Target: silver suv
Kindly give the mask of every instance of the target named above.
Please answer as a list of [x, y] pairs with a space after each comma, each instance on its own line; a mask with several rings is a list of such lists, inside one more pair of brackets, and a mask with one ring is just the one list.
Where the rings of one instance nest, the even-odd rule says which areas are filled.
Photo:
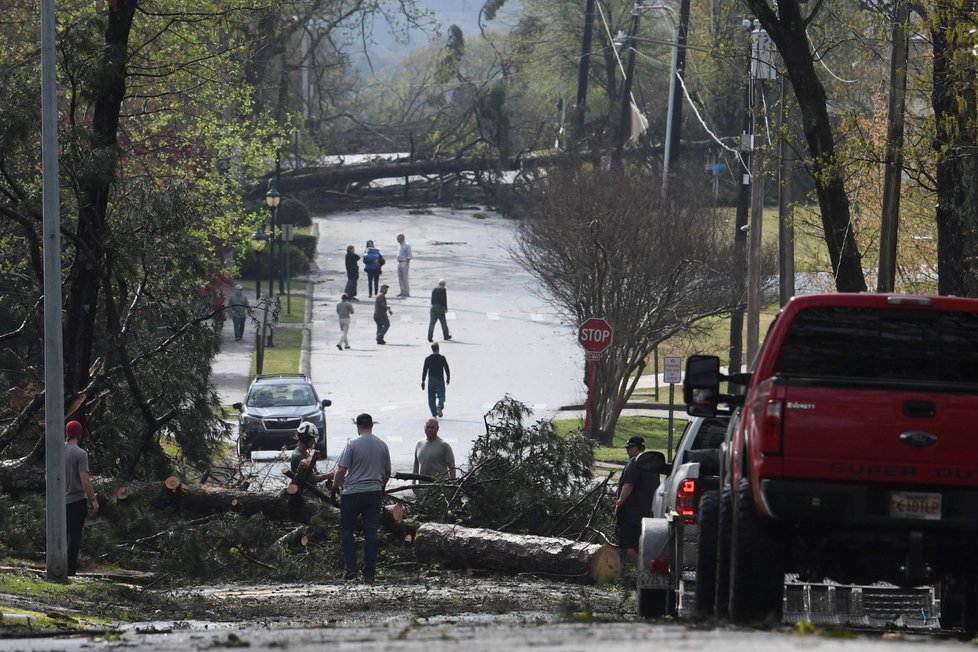
[[252, 451], [263, 450], [278, 450], [292, 448], [296, 445], [296, 429], [301, 422], [308, 421], [318, 427], [320, 435], [316, 445], [322, 457], [326, 457], [326, 425], [324, 409], [332, 404], [328, 399], [320, 400], [312, 384], [306, 376], [301, 374], [277, 374], [273, 375], [259, 375], [253, 380], [244, 402], [234, 403], [233, 407], [239, 411], [239, 429], [237, 449], [238, 456], [250, 460]]

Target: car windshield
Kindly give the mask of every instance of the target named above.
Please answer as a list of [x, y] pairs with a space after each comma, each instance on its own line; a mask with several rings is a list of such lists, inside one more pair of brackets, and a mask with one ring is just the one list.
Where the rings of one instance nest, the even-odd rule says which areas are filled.
[[249, 406], [262, 408], [284, 406], [302, 406], [317, 403], [312, 389], [308, 384], [295, 384], [285, 384], [265, 385], [251, 389], [247, 402]]

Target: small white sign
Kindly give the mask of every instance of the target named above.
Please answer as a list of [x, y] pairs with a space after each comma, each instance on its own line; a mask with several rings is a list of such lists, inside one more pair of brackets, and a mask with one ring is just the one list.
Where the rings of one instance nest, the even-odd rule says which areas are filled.
[[677, 384], [682, 382], [682, 357], [678, 356], [665, 356], [664, 361], [664, 372], [663, 377], [665, 382], [671, 384]]

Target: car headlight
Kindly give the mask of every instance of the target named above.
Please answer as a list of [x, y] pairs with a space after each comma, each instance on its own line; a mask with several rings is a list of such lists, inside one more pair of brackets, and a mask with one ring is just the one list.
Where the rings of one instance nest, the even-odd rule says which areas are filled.
[[325, 422], [323, 414], [321, 411], [318, 410], [313, 412], [302, 416], [302, 420], [311, 422], [317, 426]]
[[256, 425], [261, 423], [261, 418], [247, 415], [241, 415], [240, 422], [242, 426]]

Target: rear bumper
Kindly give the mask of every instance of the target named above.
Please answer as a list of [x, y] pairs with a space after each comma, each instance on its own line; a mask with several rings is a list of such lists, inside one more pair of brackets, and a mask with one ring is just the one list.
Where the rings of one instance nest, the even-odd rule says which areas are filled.
[[[776, 479], [761, 479], [761, 497], [768, 512], [777, 519], [787, 521], [828, 523], [844, 527], [952, 530], [978, 531], [978, 489], [950, 487], [926, 487], [899, 485], [880, 485]], [[941, 494], [942, 511], [940, 520], [894, 518], [889, 514], [890, 495], [896, 491], [932, 492]]]

